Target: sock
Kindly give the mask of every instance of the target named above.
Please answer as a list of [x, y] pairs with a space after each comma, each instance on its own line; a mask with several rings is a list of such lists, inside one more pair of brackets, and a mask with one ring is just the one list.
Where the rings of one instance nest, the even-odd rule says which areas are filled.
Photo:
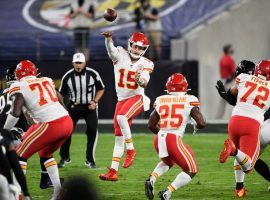
[[111, 168], [116, 169], [114, 170], [118, 171], [119, 165], [119, 163], [124, 152], [124, 137], [122, 136], [116, 136], [115, 139], [115, 144], [113, 152], [113, 156], [112, 161]]
[[23, 161], [20, 160], [19, 163], [22, 169], [24, 174], [26, 174], [27, 164], [27, 162]]
[[44, 165], [44, 162], [49, 158], [41, 157], [40, 158], [40, 162], [41, 172], [42, 174], [46, 174], [47, 173], [46, 169]]
[[172, 184], [168, 186], [168, 189], [172, 192], [173, 192], [186, 185], [191, 181], [191, 177], [186, 173], [185, 172], [181, 172], [181, 173], [177, 175], [176, 179], [171, 183]]
[[254, 167], [257, 172], [265, 179], [270, 182], [270, 171], [269, 167], [263, 160], [259, 159], [256, 162], [255, 166]]
[[244, 187], [243, 181], [244, 183], [245, 174], [242, 169], [240, 165], [239, 164], [235, 158], [234, 163], [234, 169], [235, 177], [236, 185], [236, 189], [240, 189]]
[[249, 156], [240, 150], [238, 149], [236, 156], [235, 154], [235, 159], [237, 160], [244, 172], [249, 171], [251, 167], [251, 160]]
[[48, 158], [44, 163], [46, 169], [53, 184], [54, 188], [53, 198], [54, 196], [55, 198], [58, 194], [61, 188], [60, 178], [59, 177], [59, 173], [58, 169], [57, 164], [54, 158]]
[[125, 116], [121, 115], [117, 115], [117, 120], [120, 127], [121, 131], [123, 134], [125, 138], [126, 145], [126, 149], [130, 150], [134, 149], [134, 146], [132, 140], [130, 127], [128, 121], [128, 120]]
[[170, 167], [163, 162], [162, 161], [158, 163], [156, 167], [152, 173], [150, 179], [150, 183], [151, 181], [153, 185], [154, 185], [158, 177], [162, 176], [164, 174], [168, 171]]

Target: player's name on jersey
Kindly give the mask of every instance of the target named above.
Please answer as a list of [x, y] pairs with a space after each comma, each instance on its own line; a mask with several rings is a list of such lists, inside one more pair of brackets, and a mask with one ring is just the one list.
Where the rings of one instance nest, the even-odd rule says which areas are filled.
[[269, 87], [269, 82], [263, 80], [254, 76], [251, 78], [252, 83], [253, 82], [258, 83], [263, 85], [267, 87]]
[[182, 103], [186, 102], [186, 96], [182, 97], [172, 97], [174, 98], [170, 97], [166, 97], [160, 98], [160, 103], [181, 103], [182, 101]]
[[47, 78], [41, 77], [41, 78], [29, 79], [25, 80], [29, 83], [31, 83], [44, 80]]

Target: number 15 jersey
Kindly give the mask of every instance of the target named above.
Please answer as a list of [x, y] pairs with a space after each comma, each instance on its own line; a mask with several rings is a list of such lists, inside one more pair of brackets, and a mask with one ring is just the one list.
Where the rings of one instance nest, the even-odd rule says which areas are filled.
[[190, 119], [190, 113], [193, 107], [199, 107], [200, 105], [198, 98], [192, 95], [189, 95], [183, 92], [178, 92], [180, 93], [169, 95], [164, 95], [157, 97], [157, 98], [154, 104], [155, 109], [158, 114], [159, 114], [160, 118], [160, 131], [163, 131], [167, 133], [173, 133], [182, 137], [183, 137], [185, 130], [187, 124]]
[[235, 80], [236, 84], [237, 84], [238, 90], [237, 103], [233, 110], [232, 115], [238, 115], [248, 117], [256, 120], [261, 123], [263, 122], [264, 118], [264, 112], [269, 109], [270, 103], [270, 82], [253, 75], [244, 74], [240, 74]]
[[113, 61], [114, 63], [115, 84], [117, 96], [119, 101], [124, 100], [137, 95], [143, 95], [144, 93], [144, 88], [140, 87], [135, 80], [135, 75], [138, 70], [141, 74], [141, 78], [143, 78], [148, 82], [150, 78], [150, 75], [153, 70], [154, 66], [153, 62], [148, 59], [144, 57], [141, 57], [137, 62], [133, 63], [132, 62], [129, 54], [125, 49], [121, 47], [117, 47], [116, 50], [118, 51], [116, 55], [117, 59], [117, 60]]
[[22, 93], [24, 100], [24, 107], [26, 108], [27, 112], [36, 123], [40, 122], [43, 123], [52, 121], [62, 117], [68, 115], [68, 113], [65, 109], [59, 102], [56, 93], [54, 85], [52, 79], [45, 77], [38, 78], [34, 76], [27, 76], [16, 82], [11, 85], [9, 91], [9, 95], [11, 96], [17, 93]]

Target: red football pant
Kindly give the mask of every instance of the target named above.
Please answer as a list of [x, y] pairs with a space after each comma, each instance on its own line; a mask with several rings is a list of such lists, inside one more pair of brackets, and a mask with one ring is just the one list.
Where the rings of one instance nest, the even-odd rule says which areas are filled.
[[259, 130], [260, 132], [260, 123], [254, 119], [247, 117], [235, 115], [231, 117], [228, 126], [228, 130], [230, 139], [234, 142], [235, 146], [250, 157], [251, 161], [251, 169], [253, 168], [259, 155], [260, 149]]
[[[197, 173], [198, 171], [198, 167], [193, 153], [189, 146], [183, 142], [181, 137], [174, 134], [172, 134], [168, 133], [166, 137], [166, 143], [167, 149], [169, 156], [160, 159], [171, 168], [174, 164], [175, 163], [180, 167], [186, 172]], [[157, 153], [159, 152], [158, 145], [158, 136], [156, 135], [154, 139], [154, 143], [155, 149]]]
[[27, 159], [33, 155], [37, 151], [40, 157], [52, 157], [54, 152], [58, 149], [71, 134], [73, 130], [73, 124], [72, 120], [69, 116], [65, 116], [50, 122], [46, 123], [42, 123], [36, 124], [31, 126], [28, 130], [23, 136], [23, 140], [21, 144], [17, 148], [17, 154], [21, 157]]
[[137, 95], [135, 96], [130, 98], [122, 101], [118, 101], [118, 102], [116, 105], [114, 116], [114, 130], [115, 136], [123, 136], [123, 133], [122, 133], [119, 125], [117, 119], [117, 115], [122, 115], [126, 116], [128, 120], [129, 126], [132, 124], [132, 119], [134, 118], [143, 111], [143, 99], [142, 95]]

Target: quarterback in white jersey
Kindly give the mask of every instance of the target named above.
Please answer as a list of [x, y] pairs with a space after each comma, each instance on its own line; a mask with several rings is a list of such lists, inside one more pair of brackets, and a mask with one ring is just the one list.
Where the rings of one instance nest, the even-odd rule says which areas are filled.
[[111, 167], [108, 173], [101, 174], [99, 179], [103, 180], [118, 181], [118, 171], [119, 163], [124, 152], [124, 144], [126, 144], [126, 157], [123, 164], [124, 169], [132, 165], [136, 152], [133, 145], [132, 140], [130, 127], [133, 118], [143, 111], [147, 111], [149, 109], [150, 99], [144, 94], [144, 90], [148, 83], [150, 78], [150, 74], [152, 73], [154, 66], [153, 62], [143, 56], [149, 46], [147, 37], [143, 33], [137, 32], [131, 36], [128, 42], [128, 50], [126, 50], [122, 47], [115, 47], [112, 40], [112, 32], [105, 32], [101, 34], [105, 36], [105, 43], [108, 54], [112, 61], [114, 66], [115, 82], [116, 91], [118, 99], [118, 102], [115, 109], [114, 118], [114, 122], [115, 144]]
[[190, 182], [193, 177], [197, 174], [198, 170], [197, 164], [193, 153], [189, 146], [183, 142], [182, 138], [184, 134], [187, 123], [191, 117], [196, 121], [196, 128], [201, 129], [205, 127], [205, 121], [199, 109], [200, 103], [198, 99], [195, 96], [186, 94], [188, 84], [185, 78], [182, 74], [177, 73], [169, 77], [166, 86], [169, 95], [164, 95], [157, 98], [155, 104], [155, 108], [150, 117], [148, 124], [149, 129], [154, 133], [157, 134], [154, 141], [155, 148], [161, 160], [156, 167], [150, 176], [145, 182], [145, 193], [149, 200], [154, 198], [154, 186], [156, 179], [168, 171], [175, 163], [183, 170], [169, 186], [163, 191], [159, 192], [159, 197], [164, 200], [170, 199], [172, 193]]
[[73, 129], [73, 123], [68, 113], [65, 109], [59, 102], [59, 96], [54, 87], [53, 81], [49, 78], [44, 77], [42, 78], [36, 78], [37, 70], [34, 64], [28, 60], [23, 60], [17, 66], [15, 72], [17, 81], [11, 85], [9, 91], [12, 101], [12, 106], [10, 114], [9, 113], [5, 123], [4, 128], [9, 130], [15, 126], [23, 109], [32, 117], [35, 122], [22, 137], [22, 142], [16, 149], [22, 169], [26, 172], [27, 164], [27, 159], [31, 157], [33, 154], [38, 152], [41, 162], [45, 167], [54, 186], [54, 191], [53, 198], [55, 199], [61, 187], [57, 164], [52, 154], [59, 148], [70, 135]]

